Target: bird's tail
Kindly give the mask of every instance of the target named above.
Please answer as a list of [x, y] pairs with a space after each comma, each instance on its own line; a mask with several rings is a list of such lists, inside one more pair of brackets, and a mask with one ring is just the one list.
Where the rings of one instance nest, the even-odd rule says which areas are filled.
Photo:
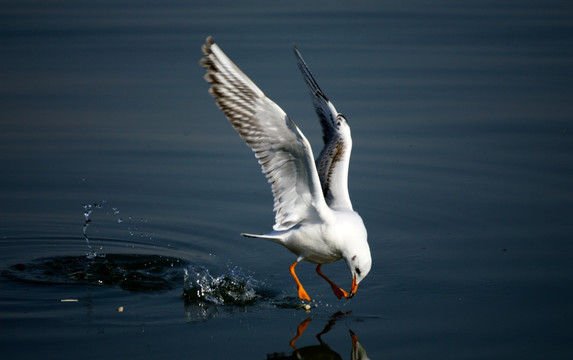
[[284, 244], [284, 236], [285, 232], [283, 231], [274, 231], [268, 234], [255, 234], [241, 233], [242, 236], [252, 238], [258, 238], [267, 240], [280, 244]]

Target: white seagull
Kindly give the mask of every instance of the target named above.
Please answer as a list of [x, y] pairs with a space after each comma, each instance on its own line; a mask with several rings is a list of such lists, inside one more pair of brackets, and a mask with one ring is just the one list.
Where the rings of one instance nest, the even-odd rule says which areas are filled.
[[[359, 284], [369, 273], [372, 263], [366, 229], [360, 216], [353, 210], [347, 187], [348, 170], [352, 144], [350, 128], [344, 116], [338, 112], [319, 87], [295, 45], [294, 50], [299, 67], [311, 92], [314, 105], [322, 127], [324, 147], [315, 163], [311, 145], [298, 127], [277, 104], [270, 99], [233, 63], [209, 36], [202, 48], [204, 55], [200, 63], [206, 70], [205, 78], [211, 85], [209, 91], [234, 128], [253, 151], [272, 188], [274, 199], [275, 223], [271, 232], [263, 235], [241, 234], [247, 237], [266, 239], [284, 246], [298, 257], [289, 269], [298, 287], [299, 299], [310, 301], [309, 296], [296, 276], [295, 267], [302, 259], [317, 264], [316, 272], [331, 285], [337, 298], [351, 298], [355, 293]], [[346, 261], [352, 276], [351, 292], [344, 291], [321, 272], [321, 265], [336, 261], [342, 258]]]

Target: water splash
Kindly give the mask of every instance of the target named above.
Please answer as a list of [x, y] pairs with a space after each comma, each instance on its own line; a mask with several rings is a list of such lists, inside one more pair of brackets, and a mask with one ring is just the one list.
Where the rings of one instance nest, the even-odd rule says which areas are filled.
[[[96, 203], [97, 204], [88, 204], [84, 205], [84, 217], [85, 219], [83, 227], [83, 235], [87, 245], [89, 252], [85, 255], [89, 259], [93, 259], [98, 256], [93, 249], [90, 243], [89, 238], [87, 234], [87, 230], [91, 222], [90, 217], [94, 209], [103, 207], [101, 205]], [[105, 256], [104, 254], [100, 256]]]
[[130, 236], [138, 236], [147, 240], [152, 240], [152, 234], [147, 233], [144, 228], [148, 224], [148, 220], [142, 217], [135, 219], [130, 216], [124, 217], [120, 217], [120, 211], [118, 207], [111, 207], [108, 205], [106, 200], [102, 200], [101, 203], [87, 204], [83, 205], [83, 214], [84, 218], [83, 231], [83, 236], [86, 242], [88, 249], [86, 256], [89, 259], [94, 259], [97, 257], [105, 257], [104, 253], [99, 254], [95, 252], [88, 235], [88, 229], [92, 223], [92, 216], [96, 210], [105, 210], [105, 215], [113, 217], [113, 224], [120, 224], [129, 235]]
[[219, 305], [232, 305], [241, 306], [253, 304], [263, 296], [264, 290], [264, 283], [260, 282], [249, 275], [244, 274], [239, 268], [231, 268], [228, 272], [218, 276], [213, 276], [205, 266], [189, 265], [184, 271], [184, 298], [189, 303], [203, 304], [208, 303]]

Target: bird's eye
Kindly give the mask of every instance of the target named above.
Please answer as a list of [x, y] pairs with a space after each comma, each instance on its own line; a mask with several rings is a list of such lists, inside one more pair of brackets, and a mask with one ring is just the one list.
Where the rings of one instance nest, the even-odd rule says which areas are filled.
[[358, 275], [361, 275], [361, 270], [357, 267], [355, 267], [355, 270]]

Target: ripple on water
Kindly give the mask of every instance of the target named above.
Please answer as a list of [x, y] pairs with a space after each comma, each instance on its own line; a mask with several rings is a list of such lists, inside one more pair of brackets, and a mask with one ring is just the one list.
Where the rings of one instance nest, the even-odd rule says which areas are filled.
[[123, 254], [108, 254], [104, 257], [96, 257], [92, 259], [84, 256], [73, 257], [75, 256], [44, 258], [37, 259], [25, 264], [17, 264], [10, 266], [2, 272], [5, 277], [20, 281], [39, 284], [87, 284], [101, 286], [116, 287], [133, 292], [143, 292], [169, 290], [177, 288], [183, 279], [183, 270], [185, 263], [181, 260], [176, 258], [157, 255]]
[[178, 258], [158, 255], [126, 254], [107, 254], [93, 258], [85, 256], [66, 256], [35, 259], [27, 263], [21, 263], [9, 266], [2, 271], [2, 276], [17, 281], [40, 285], [71, 285], [78, 284], [117, 288], [133, 293], [150, 292], [158, 292], [181, 289], [185, 307], [186, 320], [192, 322], [230, 316], [235, 313], [265, 308], [301, 308], [300, 299], [275, 290], [261, 280], [256, 279], [254, 275], [246, 274], [238, 267], [228, 267], [226, 271], [219, 275], [212, 275], [207, 267], [200, 265], [192, 265]]

